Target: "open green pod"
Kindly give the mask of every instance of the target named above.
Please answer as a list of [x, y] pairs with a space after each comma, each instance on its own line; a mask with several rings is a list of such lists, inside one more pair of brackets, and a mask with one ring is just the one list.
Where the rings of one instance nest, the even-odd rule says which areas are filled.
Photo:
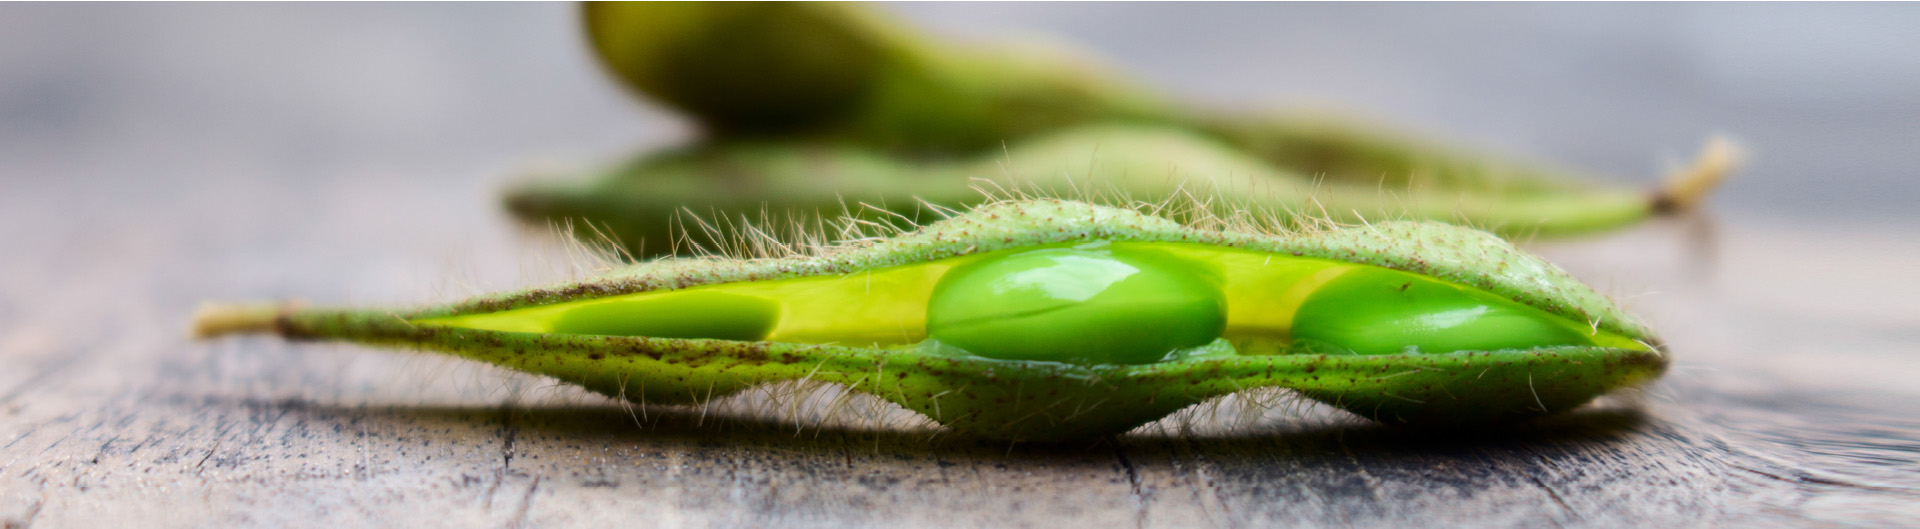
[[1569, 410], [1609, 391], [1651, 381], [1668, 365], [1651, 334], [1610, 302], [1556, 268], [1484, 232], [1435, 223], [1400, 222], [1288, 232], [1193, 227], [1132, 210], [1055, 200], [995, 202], [899, 236], [842, 243], [813, 256], [743, 260], [710, 258], [651, 261], [601, 278], [411, 310], [217, 306], [202, 311], [194, 331], [204, 337], [247, 332], [432, 350], [547, 376], [607, 395], [655, 405], [703, 402], [759, 385], [788, 381], [832, 382], [902, 405], [958, 432], [989, 438], [1038, 441], [1080, 439], [1118, 434], [1205, 400], [1252, 388], [1281, 387], [1381, 422], [1459, 425], [1514, 419]]

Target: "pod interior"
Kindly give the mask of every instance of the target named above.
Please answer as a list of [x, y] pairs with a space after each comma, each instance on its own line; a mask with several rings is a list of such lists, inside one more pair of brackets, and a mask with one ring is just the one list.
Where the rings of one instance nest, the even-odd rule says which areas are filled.
[[1578, 346], [1649, 350], [1643, 343], [1473, 288], [1414, 273], [1326, 259], [1189, 243], [1121, 241], [1093, 241], [1011, 249], [841, 275], [702, 285], [683, 289], [643, 292], [486, 313], [413, 320], [413, 324], [514, 332], [804, 343], [883, 348], [918, 348], [933, 354], [970, 354], [1002, 359], [1138, 364], [1198, 355], [1353, 354], [1423, 354]]

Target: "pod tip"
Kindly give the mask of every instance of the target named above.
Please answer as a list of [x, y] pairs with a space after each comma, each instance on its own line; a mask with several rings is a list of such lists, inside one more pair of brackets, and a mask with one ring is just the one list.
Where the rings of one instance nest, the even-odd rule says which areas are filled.
[[1668, 174], [1653, 196], [1653, 208], [1660, 213], [1669, 213], [1694, 209], [1729, 175], [1738, 169], [1742, 162], [1743, 155], [1738, 145], [1727, 137], [1717, 135], [1709, 138], [1692, 164]]
[[236, 334], [271, 333], [278, 332], [278, 319], [290, 308], [289, 304], [280, 303], [272, 304], [204, 304], [195, 312], [189, 331], [192, 338], [201, 340]]

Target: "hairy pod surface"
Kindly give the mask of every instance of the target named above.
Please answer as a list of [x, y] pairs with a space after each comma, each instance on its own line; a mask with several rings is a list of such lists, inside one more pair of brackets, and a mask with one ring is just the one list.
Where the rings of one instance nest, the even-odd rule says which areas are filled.
[[1653, 379], [1668, 365], [1650, 332], [1601, 296], [1555, 268], [1484, 232], [1435, 223], [1410, 222], [1284, 233], [1193, 227], [1135, 211], [1054, 199], [993, 203], [896, 237], [848, 242], [816, 256], [769, 259], [686, 259], [655, 261], [585, 282], [498, 294], [416, 310], [212, 308], [202, 314], [196, 331], [204, 336], [246, 331], [434, 350], [552, 377], [610, 396], [659, 405], [702, 402], [758, 385], [800, 380], [836, 383], [905, 406], [958, 432], [990, 438], [1039, 441], [1081, 439], [1117, 434], [1205, 400], [1250, 388], [1283, 387], [1377, 421], [1461, 425], [1570, 410], [1603, 393]]

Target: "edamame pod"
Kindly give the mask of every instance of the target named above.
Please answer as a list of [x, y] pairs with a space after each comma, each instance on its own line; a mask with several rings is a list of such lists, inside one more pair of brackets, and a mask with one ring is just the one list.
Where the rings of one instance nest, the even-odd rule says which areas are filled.
[[921, 38], [909, 28], [856, 5], [805, 3], [590, 3], [584, 9], [585, 25], [601, 62], [629, 88], [694, 117], [710, 135], [699, 145], [642, 158], [586, 182], [534, 182], [508, 191], [508, 208], [527, 221], [589, 224], [609, 229], [629, 251], [642, 256], [667, 254], [676, 243], [674, 218], [683, 208], [723, 224], [761, 215], [810, 217], [843, 213], [847, 204], [876, 204], [917, 222], [918, 202], [954, 208], [977, 204], [983, 195], [968, 188], [979, 178], [1006, 189], [1066, 191], [1086, 186], [1113, 193], [1073, 198], [1155, 199], [1203, 188], [1229, 204], [1323, 212], [1337, 218], [1419, 218], [1462, 223], [1506, 234], [1559, 235], [1616, 228], [1699, 202], [1733, 166], [1730, 148], [1716, 143], [1697, 166], [1655, 191], [1604, 185], [1571, 170], [1465, 151], [1343, 120], [1293, 115], [1195, 110], [1165, 100], [1087, 59], [1044, 46], [958, 47]]
[[[1457, 157], [1445, 167], [1453, 186], [1436, 183], [1425, 170], [1394, 182], [1319, 179], [1269, 162], [1204, 135], [1178, 128], [1150, 125], [1096, 124], [1061, 129], [990, 153], [950, 160], [917, 161], [860, 146], [815, 142], [737, 141], [697, 146], [644, 156], [628, 165], [584, 180], [546, 179], [531, 181], [507, 191], [506, 204], [520, 218], [537, 222], [583, 221], [595, 227], [589, 236], [611, 233], [627, 250], [642, 257], [669, 253], [683, 236], [706, 247], [729, 238], [730, 233], [709, 234], [679, 217], [686, 215], [738, 225], [740, 220], [796, 214], [802, 219], [867, 212], [869, 221], [931, 221], [932, 213], [923, 203], [960, 208], [989, 200], [980, 188], [1072, 197], [1102, 202], [1157, 201], [1189, 194], [1217, 199], [1208, 214], [1225, 215], [1244, 208], [1312, 213], [1342, 221], [1409, 218], [1441, 220], [1483, 228], [1505, 235], [1566, 234], [1600, 231], [1642, 221], [1683, 200], [1693, 202], [1731, 167], [1733, 155], [1727, 143], [1712, 143], [1694, 166], [1673, 175], [1675, 194], [1614, 189], [1574, 179], [1522, 178]], [[1327, 171], [1343, 163], [1340, 155], [1309, 162], [1306, 153], [1288, 152], [1305, 165]], [[1327, 150], [1363, 145], [1356, 140], [1337, 142]], [[860, 211], [862, 204], [886, 208], [888, 213]]]
[[281, 305], [207, 307], [194, 322], [199, 337], [252, 333], [433, 350], [558, 379], [603, 394], [653, 404], [699, 403], [758, 385], [803, 380], [841, 384], [912, 409], [957, 432], [994, 439], [1053, 441], [1116, 435], [1202, 401], [1251, 388], [1280, 387], [1382, 422], [1459, 425], [1528, 417], [1572, 409], [1606, 392], [1653, 380], [1669, 363], [1649, 330], [1564, 272], [1484, 232], [1431, 222], [1388, 222], [1356, 227], [1267, 232], [1219, 223], [1189, 225], [1131, 210], [1056, 199], [996, 202], [894, 237], [853, 239], [811, 256], [751, 259], [702, 258], [649, 261], [600, 278], [408, 310], [305, 308]]

